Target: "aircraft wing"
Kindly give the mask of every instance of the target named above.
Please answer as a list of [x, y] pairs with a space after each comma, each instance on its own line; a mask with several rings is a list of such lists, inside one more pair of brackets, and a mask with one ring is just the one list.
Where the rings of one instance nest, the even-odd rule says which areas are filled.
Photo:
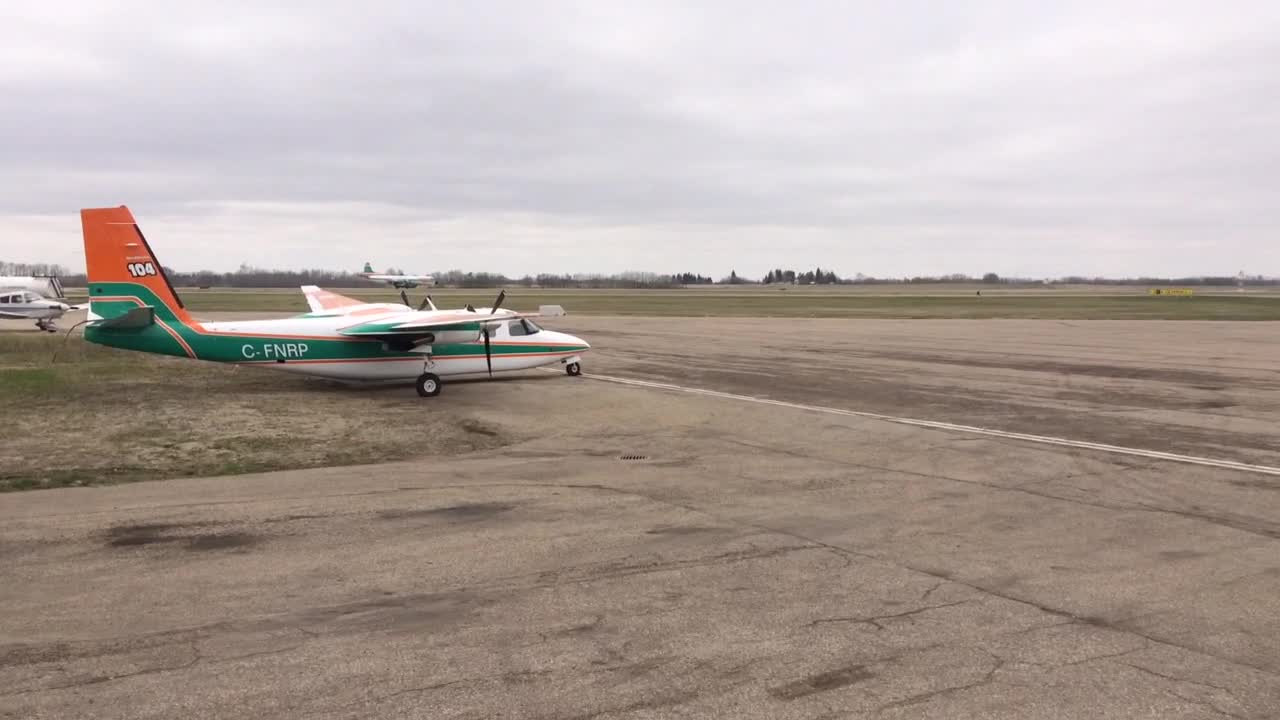
[[31, 319], [28, 315], [17, 314], [10, 312], [6, 312], [0, 309], [0, 319], [20, 320], [24, 320]]
[[453, 331], [479, 333], [483, 326], [525, 317], [537, 317], [536, 314], [505, 311], [494, 314], [464, 311], [425, 311], [421, 312], [406, 313], [401, 317], [389, 319], [384, 318], [341, 328], [338, 333], [350, 337], [412, 339], [436, 333]]
[[122, 315], [109, 318], [99, 318], [93, 321], [92, 326], [101, 328], [136, 329], [147, 327], [155, 323], [155, 308], [151, 306], [140, 306], [132, 308]]
[[313, 285], [303, 285], [301, 289], [312, 312], [320, 312], [367, 304], [365, 302], [328, 291]]

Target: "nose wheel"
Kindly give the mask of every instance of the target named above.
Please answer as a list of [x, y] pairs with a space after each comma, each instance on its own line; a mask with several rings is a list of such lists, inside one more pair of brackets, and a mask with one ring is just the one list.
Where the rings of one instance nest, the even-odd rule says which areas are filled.
[[416, 379], [416, 387], [418, 395], [422, 397], [434, 397], [440, 394], [442, 384], [440, 379], [437, 375], [430, 373], [424, 373]]
[[566, 365], [566, 373], [570, 376], [577, 376], [581, 375], [582, 369], [579, 362], [571, 362]]

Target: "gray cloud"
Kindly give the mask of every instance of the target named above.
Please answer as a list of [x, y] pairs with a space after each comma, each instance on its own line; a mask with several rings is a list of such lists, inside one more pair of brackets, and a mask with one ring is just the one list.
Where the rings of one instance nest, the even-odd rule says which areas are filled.
[[81, 265], [76, 211], [83, 206], [129, 203], [169, 265], [226, 268], [239, 264], [352, 266], [366, 259], [421, 270], [457, 267], [523, 272], [645, 269], [756, 273], [777, 265], [822, 263], [848, 273], [892, 274], [997, 271], [1011, 275], [1280, 272], [1280, 145], [1273, 130], [1280, 122], [1280, 6], [1268, 2], [1206, 3], [1078, 3], [1064, 10], [986, 1], [940, 10], [935, 3], [677, 3], [583, 3], [498, 2], [427, 8], [416, 3], [318, 4], [303, 11], [243, 4], [26, 4], [0, 32], [2, 175], [0, 257]]

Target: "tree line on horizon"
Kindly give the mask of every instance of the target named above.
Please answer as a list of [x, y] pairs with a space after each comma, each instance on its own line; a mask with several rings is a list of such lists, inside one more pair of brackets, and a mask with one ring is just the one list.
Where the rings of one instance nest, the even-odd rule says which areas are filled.
[[[852, 277], [839, 276], [835, 271], [819, 267], [812, 270], [772, 269], [759, 279], [742, 277], [734, 270], [719, 279], [692, 272], [660, 273], [636, 272], [609, 274], [570, 273], [556, 274], [546, 273], [513, 278], [501, 273], [448, 271], [433, 274], [437, 285], [462, 288], [521, 287], [625, 289], [666, 288], [706, 285], [948, 284], [1041, 285], [1048, 281], [1031, 278], [1010, 278], [991, 273], [976, 277], [961, 273], [938, 276], [917, 276], [897, 278], [878, 278], [859, 273]], [[336, 287], [383, 287], [383, 283], [369, 280], [356, 273], [318, 269], [296, 270], [263, 269], [244, 264], [232, 272], [195, 271], [185, 272], [165, 267], [165, 272], [176, 287], [238, 287], [283, 288], [313, 285]], [[1253, 276], [1155, 277], [1118, 278], [1069, 276], [1049, 281], [1055, 284], [1101, 285], [1280, 286], [1280, 278]], [[64, 266], [47, 263], [24, 263], [0, 261], [0, 276], [56, 275], [69, 287], [84, 286], [87, 282], [84, 273], [72, 273]]]

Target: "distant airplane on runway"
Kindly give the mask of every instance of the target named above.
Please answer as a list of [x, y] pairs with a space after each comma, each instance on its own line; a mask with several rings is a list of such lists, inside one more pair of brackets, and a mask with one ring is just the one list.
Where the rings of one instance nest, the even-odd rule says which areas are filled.
[[576, 336], [545, 330], [533, 322], [534, 315], [499, 309], [506, 292], [500, 293], [490, 309], [445, 310], [416, 309], [406, 304], [368, 303], [310, 286], [303, 287], [311, 312], [295, 317], [252, 321], [200, 322], [188, 314], [127, 207], [81, 210], [89, 290], [89, 314], [84, 336], [87, 341], [125, 349], [282, 370], [345, 381], [416, 380], [418, 394], [426, 398], [440, 393], [443, 377], [528, 369], [561, 363], [569, 375], [581, 374], [581, 357], [591, 346]]
[[363, 270], [360, 275], [371, 280], [383, 281], [398, 289], [416, 288], [419, 284], [429, 286], [435, 285], [433, 276], [425, 275], [381, 274], [375, 273], [370, 262], [366, 262]]
[[19, 320], [26, 319], [35, 320], [36, 327], [43, 331], [56, 332], [55, 321], [67, 312], [79, 309], [79, 306], [74, 306], [55, 299], [49, 299], [29, 290], [0, 287], [0, 319], [10, 319]]

